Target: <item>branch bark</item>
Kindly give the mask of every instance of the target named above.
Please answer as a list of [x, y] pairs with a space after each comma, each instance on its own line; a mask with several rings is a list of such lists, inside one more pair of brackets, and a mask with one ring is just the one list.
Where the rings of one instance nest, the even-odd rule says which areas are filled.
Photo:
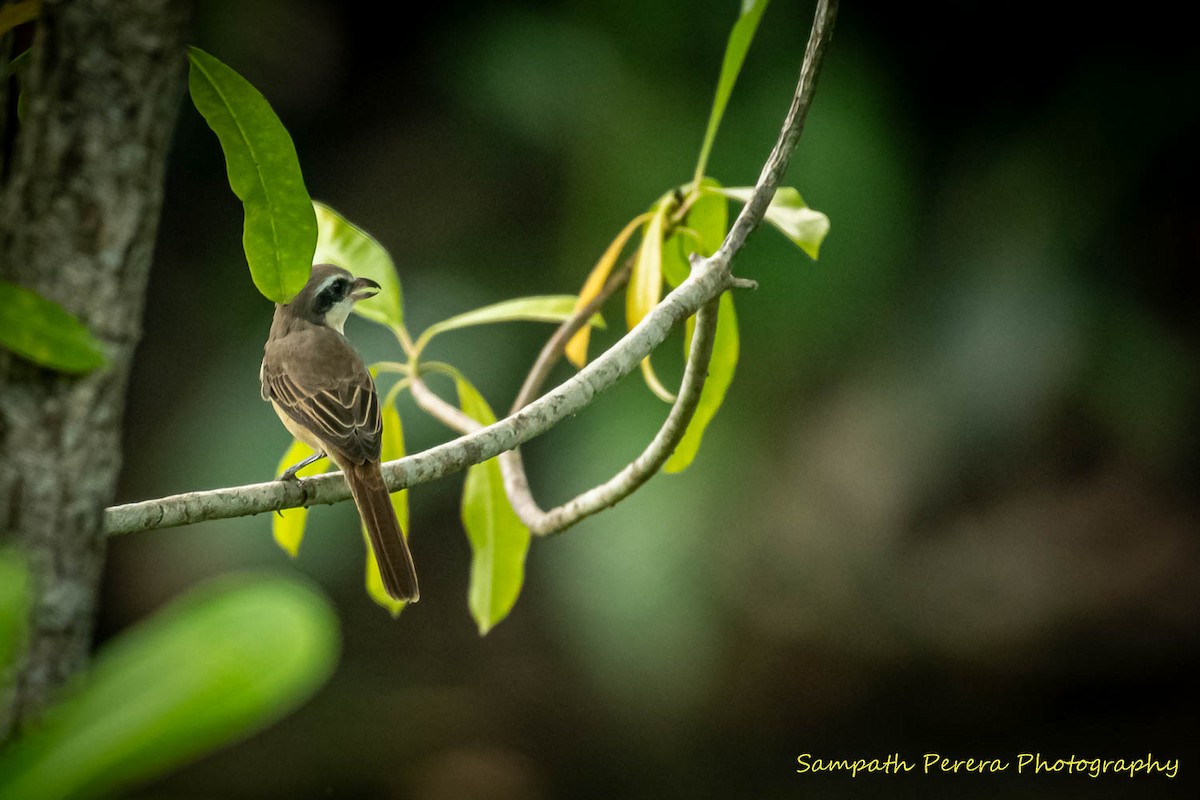
[[[838, 0], [819, 0], [797, 87], [779, 137], [760, 174], [750, 201], [744, 206], [716, 254], [694, 264], [691, 275], [615, 345], [561, 385], [502, 420], [444, 444], [384, 465], [384, 477], [390, 491], [401, 490], [451, 474], [510, 450], [540, 434], [589, 405], [594, 398], [630, 372], [665, 339], [671, 329], [720, 296], [723, 291], [746, 284], [731, 274], [730, 263], [763, 218], [802, 130], [812, 99], [821, 60], [830, 41]], [[293, 482], [280, 481], [191, 493], [110, 508], [105, 514], [105, 530], [111, 535], [267, 512], [285, 508], [340, 502], [350, 496], [342, 476], [330, 473]]]
[[102, 510], [113, 498], [120, 462], [121, 421], [129, 367], [140, 332], [144, 297], [161, 204], [166, 153], [184, 82], [186, 3], [179, 0], [44, 0], [24, 81], [26, 116], [16, 135], [12, 162], [0, 192], [0, 278], [37, 291], [75, 313], [106, 346], [109, 365], [82, 377], [65, 377], [0, 350], [0, 543], [15, 545], [24, 555], [35, 580], [28, 648], [9, 681], [0, 676], [0, 740], [39, 715], [58, 687], [86, 662], [104, 553]]

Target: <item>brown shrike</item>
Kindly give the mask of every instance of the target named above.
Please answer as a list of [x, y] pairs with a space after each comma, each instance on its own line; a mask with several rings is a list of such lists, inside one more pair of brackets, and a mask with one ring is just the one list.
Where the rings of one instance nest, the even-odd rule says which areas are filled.
[[[323, 264], [314, 266], [309, 281], [289, 304], [277, 304], [260, 373], [263, 399], [269, 400], [285, 427], [299, 440], [332, 459], [344, 474], [375, 553], [386, 590], [395, 599], [415, 603], [420, 597], [414, 564], [383, 479], [380, 462], [382, 425], [378, 392], [360, 356], [344, 337], [343, 328], [354, 302], [376, 295], [381, 287], [371, 279], [357, 278], [341, 267]], [[281, 478], [292, 479], [299, 468], [321, 456], [316, 456], [287, 470]]]

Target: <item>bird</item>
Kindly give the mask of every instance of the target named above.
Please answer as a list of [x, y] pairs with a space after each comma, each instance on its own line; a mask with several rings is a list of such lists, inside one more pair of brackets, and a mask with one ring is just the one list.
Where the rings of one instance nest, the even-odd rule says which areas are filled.
[[285, 471], [279, 479], [294, 479], [297, 470], [326, 454], [344, 474], [377, 560], [386, 592], [397, 601], [416, 602], [420, 594], [414, 562], [393, 508], [381, 470], [382, 421], [378, 391], [362, 359], [344, 335], [344, 325], [354, 303], [377, 295], [381, 288], [379, 283], [332, 264], [314, 264], [307, 284], [289, 303], [276, 305], [260, 371], [262, 399], [269, 401], [283, 424], [295, 438], [311, 447], [317, 454]]

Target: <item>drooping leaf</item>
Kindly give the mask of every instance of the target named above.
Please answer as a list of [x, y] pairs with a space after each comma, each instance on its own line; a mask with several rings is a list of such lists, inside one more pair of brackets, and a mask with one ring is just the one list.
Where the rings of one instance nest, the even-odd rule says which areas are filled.
[[[656, 207], [643, 232], [643, 237], [631, 275], [626, 295], [626, 319], [628, 328], [632, 330], [660, 301], [662, 290], [662, 269], [663, 235], [670, 203], [663, 199]], [[641, 369], [647, 385], [655, 395], [667, 402], [674, 402], [674, 395], [661, 384], [653, 370], [650, 358], [648, 355], [641, 363]]]
[[356, 303], [352, 310], [366, 319], [395, 328], [403, 324], [402, 289], [394, 264], [386, 249], [372, 236], [348, 221], [332, 208], [315, 200], [313, 206], [316, 216], [318, 232], [316, 248], [313, 257], [313, 264], [328, 263], [343, 267], [358, 277], [366, 277], [380, 284], [381, 290], [370, 302]]
[[104, 646], [82, 684], [0, 758], [0, 798], [76, 798], [109, 795], [181, 765], [269, 725], [307, 699], [331, 675], [338, 653], [338, 625], [329, 603], [306, 583], [278, 577], [240, 576], [222, 579], [187, 594], [163, 611]]
[[[586, 306], [600, 293], [628, 240], [637, 229], [650, 218], [651, 213], [645, 213], [632, 219], [610, 244], [592, 270], [581, 289], [573, 309], [572, 313]], [[564, 352], [569, 361], [578, 368], [582, 368], [587, 362], [587, 350], [590, 337], [590, 326], [584, 326], [569, 340]]]
[[0, 692], [5, 688], [5, 678], [11, 674], [5, 670], [24, 643], [29, 601], [29, 582], [27, 570], [15, 554], [7, 551], [0, 551]]
[[[522, 524], [508, 501], [498, 460], [494, 458], [469, 468], [464, 486], [462, 502], [462, 517], [472, 551], [472, 561], [468, 601], [469, 609], [481, 635], [485, 635], [510, 612], [516, 601], [523, 583], [525, 561], [531, 538], [529, 529]], [[467, 415], [485, 426], [497, 421], [486, 401], [470, 383], [460, 377], [455, 380], [461, 409]]]
[[[304, 534], [309, 508], [300, 507], [282, 510], [271, 516], [273, 537], [278, 545], [292, 557], [296, 557]], [[279, 462], [276, 474], [281, 474], [287, 469], [314, 454], [314, 450], [306, 444], [298, 440], [294, 440]], [[320, 474], [330, 469], [331, 464], [328, 458], [322, 458], [298, 471], [296, 476], [305, 477]]]
[[[375, 603], [388, 610], [393, 617], [397, 616], [407, 603], [392, 598], [385, 589], [376, 557], [371, 547], [365, 525], [362, 530], [367, 556], [365, 579], [368, 594]], [[394, 405], [385, 401], [381, 406], [383, 428], [382, 433], [381, 460], [385, 462], [401, 458], [406, 454], [401, 419]], [[410, 534], [409, 521], [408, 490], [391, 493], [390, 498], [402, 531], [406, 537]]]
[[0, 280], [0, 345], [37, 364], [66, 373], [83, 373], [104, 365], [106, 360], [100, 343], [79, 320], [60, 305], [26, 288]]
[[711, 149], [729, 99], [751, 43], [769, 0], [743, 0], [739, 17], [732, 29], [727, 43], [709, 120], [695, 172], [694, 181], [699, 182], [705, 173]]
[[[734, 375], [739, 355], [739, 336], [736, 315], [731, 294], [726, 291], [719, 300], [717, 325], [707, 379], [702, 390], [698, 406], [684, 436], [664, 466], [664, 470], [669, 473], [681, 472], [691, 464], [697, 453], [705, 430], [721, 405]], [[690, 348], [695, 319], [689, 319], [686, 343]]]
[[[424, 331], [419, 338], [418, 350], [422, 348], [435, 336], [446, 331], [481, 325], [517, 321], [529, 321], [559, 323], [573, 315], [577, 297], [571, 295], [550, 295], [515, 298], [463, 313], [434, 324]], [[590, 326], [602, 329], [606, 326], [600, 314], [595, 314], [589, 322]]]
[[643, 231], [643, 237], [631, 275], [626, 295], [626, 320], [628, 329], [633, 329], [657, 304], [661, 298], [662, 282], [662, 247], [665, 222], [668, 206], [664, 203], [658, 205]]
[[[807, 207], [798, 191], [792, 187], [780, 187], [776, 192], [766, 212], [766, 219], [775, 226], [797, 246], [814, 260], [818, 259], [819, 249], [830, 228], [830, 222], [825, 214]], [[744, 203], [748, 203], [753, 193], [753, 187], [720, 188], [713, 191]]]
[[243, 245], [253, 282], [264, 296], [276, 303], [287, 303], [305, 284], [310, 274], [317, 237], [316, 215], [305, 186], [293, 140], [264, 97], [238, 73], [198, 47], [189, 47], [189, 89], [193, 103], [217, 136], [225, 156], [230, 187], [244, 205]]

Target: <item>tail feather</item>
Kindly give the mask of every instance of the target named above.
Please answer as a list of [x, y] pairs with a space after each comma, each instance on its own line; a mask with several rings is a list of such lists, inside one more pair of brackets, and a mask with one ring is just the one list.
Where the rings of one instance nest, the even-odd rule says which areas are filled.
[[415, 602], [419, 599], [419, 588], [414, 563], [398, 521], [382, 476], [379, 462], [369, 461], [359, 465], [349, 464], [344, 471], [354, 500], [367, 531], [370, 543], [379, 565], [384, 586], [390, 596], [400, 601]]

